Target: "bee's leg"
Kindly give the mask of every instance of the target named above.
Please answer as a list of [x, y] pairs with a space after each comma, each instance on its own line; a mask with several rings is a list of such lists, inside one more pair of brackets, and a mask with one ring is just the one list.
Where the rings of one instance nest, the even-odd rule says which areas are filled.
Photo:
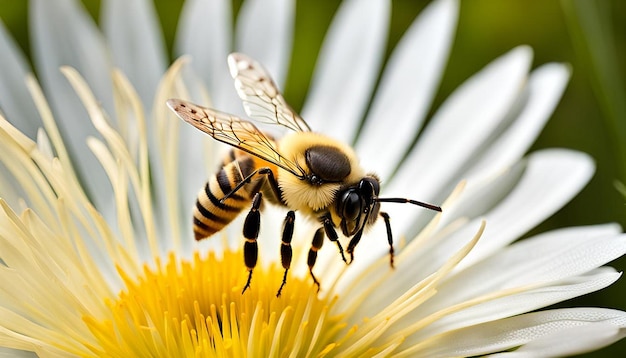
[[[352, 263], [354, 259], [354, 250], [360, 241], [364, 230], [364, 226], [362, 226], [351, 239], [348, 245], [347, 251], [350, 255], [350, 263]], [[388, 240], [392, 240], [390, 234], [390, 228], [388, 220], [388, 214], [385, 220], [387, 225], [388, 235]], [[369, 214], [372, 212], [368, 210], [365, 215], [364, 222], [368, 222]], [[393, 246], [390, 251], [393, 253]], [[393, 263], [393, 258], [392, 261]]]
[[324, 232], [322, 228], [319, 228], [315, 233], [312, 242], [310, 250], [309, 250], [307, 262], [309, 267], [310, 274], [314, 282], [317, 286], [319, 293], [320, 285], [318, 281], [312, 271], [313, 268], [317, 259], [317, 251], [322, 247], [324, 239]]
[[383, 219], [385, 223], [387, 235], [388, 242], [389, 244], [390, 265], [393, 269], [394, 267], [394, 253], [393, 240], [391, 227], [390, 223], [390, 219], [389, 215], [385, 212], [380, 212], [380, 215]]
[[329, 239], [331, 242], [335, 242], [337, 245], [343, 261], [347, 264], [347, 261], [345, 257], [343, 248], [341, 244], [338, 239], [338, 235], [335, 229], [329, 216], [327, 215], [322, 218], [323, 227], [326, 235]]
[[353, 262], [354, 258], [354, 250], [355, 248], [358, 244], [362, 236], [363, 230], [361, 229], [353, 236], [348, 245], [347, 251], [350, 256], [350, 260], [349, 264]]
[[283, 279], [280, 287], [277, 292], [276, 297], [280, 297], [282, 289], [286, 283], [287, 275], [291, 264], [292, 258], [292, 251], [291, 242], [294, 230], [295, 215], [294, 211], [289, 211], [284, 221], [280, 254], [281, 256], [281, 262], [284, 269], [285, 269]]
[[257, 192], [254, 197], [252, 203], [252, 207], [245, 220], [243, 228], [243, 235], [245, 239], [244, 248], [244, 261], [249, 273], [247, 281], [242, 291], [242, 295], [250, 285], [253, 271], [258, 259], [258, 249], [257, 240], [260, 229], [260, 214], [259, 210], [262, 199], [262, 192]]
[[250, 182], [255, 175], [265, 175], [269, 182], [271, 188], [275, 195], [278, 201], [282, 201], [282, 197], [281, 192], [273, 173], [270, 168], [264, 167], [257, 169], [244, 178], [228, 193], [220, 200], [222, 203], [235, 193], [240, 189]]

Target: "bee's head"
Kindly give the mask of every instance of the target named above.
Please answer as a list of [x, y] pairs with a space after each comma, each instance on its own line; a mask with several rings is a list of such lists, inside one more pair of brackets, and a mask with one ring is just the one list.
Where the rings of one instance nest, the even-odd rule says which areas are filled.
[[373, 224], [378, 216], [380, 205], [377, 199], [379, 194], [380, 188], [379, 179], [373, 175], [369, 175], [362, 178], [358, 183], [343, 188], [339, 191], [336, 210], [341, 219], [340, 226], [343, 233], [346, 237], [350, 237], [356, 234], [359, 230], [363, 230], [368, 224]]

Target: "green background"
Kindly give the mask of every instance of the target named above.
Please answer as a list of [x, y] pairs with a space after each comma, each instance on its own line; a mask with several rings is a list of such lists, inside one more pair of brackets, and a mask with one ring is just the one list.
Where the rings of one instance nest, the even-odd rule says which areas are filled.
[[[570, 63], [573, 69], [571, 81], [555, 113], [534, 145], [533, 149], [556, 147], [574, 148], [590, 154], [596, 161], [597, 171], [589, 185], [563, 209], [536, 228], [531, 234], [561, 227], [616, 222], [626, 227], [626, 199], [618, 193], [614, 181], [626, 182], [626, 122], [624, 89], [626, 82], [624, 74], [626, 61], [626, 1], [616, 0], [581, 1], [535, 0], [466, 0], [461, 2], [458, 27], [449, 62], [436, 101], [435, 108], [461, 83], [492, 60], [520, 44], [532, 45], [535, 54], [534, 67], [552, 61]], [[297, 110], [302, 104], [319, 49], [328, 26], [340, 2], [329, 0], [301, 0], [297, 2], [294, 48], [285, 97]], [[29, 55], [27, 0], [0, 0], [0, 17], [26, 54]], [[626, 280], [622, 279], [607, 289], [558, 305], [564, 307], [585, 305], [626, 309]], [[387, 55], [416, 16], [429, 1], [395, 0], [393, 4], [390, 38]], [[171, 50], [182, 0], [156, 0], [156, 5], [167, 44]], [[601, 32], [591, 37], [592, 51], [579, 46], [581, 17], [572, 16], [563, 8], [573, 4], [601, 10], [588, 28]], [[623, 355], [626, 350], [626, 340], [587, 356], [594, 357]], [[100, 1], [82, 1], [97, 22]], [[611, 263], [621, 272], [626, 266], [626, 257]], [[595, 67], [589, 59], [592, 52], [601, 64]], [[584, 9], [582, 19], [589, 19], [594, 12]], [[235, 17], [242, 1], [235, 1]]]

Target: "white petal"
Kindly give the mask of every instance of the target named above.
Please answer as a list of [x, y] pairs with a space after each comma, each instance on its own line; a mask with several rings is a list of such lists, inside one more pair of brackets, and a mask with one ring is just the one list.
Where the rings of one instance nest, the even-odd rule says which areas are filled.
[[[434, 2], [423, 11], [400, 41], [387, 63], [372, 105], [363, 128], [359, 135], [356, 149], [365, 168], [370, 168], [383, 178], [387, 178], [398, 164], [416, 135], [422, 124], [436, 92], [451, 46], [458, 13], [458, 2], [451, 0]], [[393, 145], [386, 145], [384, 151], [380, 151], [380, 145], [393, 140]]]
[[[479, 156], [484, 143], [506, 119], [506, 115], [518, 95], [525, 78], [531, 55], [529, 48], [521, 47], [496, 61], [471, 79], [452, 95], [435, 116], [411, 154], [403, 163], [384, 196], [408, 197], [437, 204], [457, 182], [467, 163], [471, 161], [473, 156]], [[412, 238], [434, 213], [423, 210], [408, 210], [397, 205], [388, 205], [384, 207], [394, 220], [395, 230], [401, 232]], [[406, 227], [413, 227], [409, 232]], [[397, 193], [391, 196], [388, 192]]]
[[241, 103], [237, 95], [228, 71], [227, 56], [231, 52], [232, 34], [232, 19], [231, 0], [191, 0], [185, 2], [180, 17], [177, 32], [175, 49], [178, 56], [185, 55], [190, 55], [192, 59], [192, 66], [195, 72], [205, 83], [211, 96], [212, 106], [221, 110], [232, 112], [238, 109], [242, 112]]
[[[560, 208], [580, 191], [593, 173], [593, 164], [589, 157], [581, 153], [565, 150], [545, 150], [533, 154], [527, 159], [516, 164], [507, 170], [466, 190], [452, 204], [445, 207], [440, 224], [442, 228], [458, 220], [473, 220], [477, 222], [486, 218], [488, 223], [486, 233], [471, 254], [461, 263], [460, 267], [465, 267], [485, 255], [513, 241]], [[403, 227], [397, 224], [396, 215], [406, 215], [412, 211], [403, 211], [397, 206], [388, 205], [383, 208], [389, 212], [393, 220], [392, 225], [395, 232], [403, 233], [410, 238], [414, 237], [423, 225], [424, 216], [412, 221], [406, 221], [407, 226]], [[529, 186], [539, 186], [540, 190]], [[483, 254], [482, 250], [488, 250]]]
[[515, 120], [497, 139], [489, 148], [486, 153], [481, 155], [479, 160], [466, 175], [470, 184], [490, 175], [501, 168], [505, 168], [520, 158], [528, 149], [538, 135], [553, 112], [561, 97], [570, 76], [570, 69], [567, 65], [551, 63], [543, 66], [533, 71], [528, 82], [523, 107]]
[[[357, 290], [372, 290], [367, 295], [367, 300], [359, 305], [357, 317], [365, 316], [369, 317], [391, 305], [402, 295], [410, 291], [424, 280], [439, 272], [469, 243], [480, 230], [482, 223], [471, 223], [463, 226], [460, 233], [447, 237], [442, 235], [436, 236], [428, 235], [425, 242], [415, 245], [417, 241], [411, 242], [411, 245], [396, 251], [395, 269], [391, 269], [387, 260], [374, 262], [370, 259], [363, 264], [362, 246], [358, 246], [358, 255], [348, 269], [339, 286], [357, 278], [361, 277], [363, 281], [362, 285], [351, 288]], [[371, 247], [377, 240], [379, 243], [374, 247], [379, 250], [379, 257], [389, 249], [379, 248], [387, 243], [382, 232], [379, 236], [367, 237], [368, 242], [362, 242], [363, 246], [367, 245], [367, 251], [372, 251]], [[428, 313], [432, 310], [422, 308], [427, 302], [419, 308], [420, 312]], [[374, 285], [384, 285], [384, 290], [376, 289]], [[355, 274], [352, 270], [359, 270], [363, 272]], [[360, 291], [356, 296], [364, 294]]]
[[37, 128], [42, 126], [40, 118], [34, 106], [34, 103], [26, 87], [25, 82], [26, 73], [31, 71], [21, 51], [5, 29], [4, 24], [0, 21], [0, 51], [3, 59], [0, 68], [0, 110], [9, 121], [24, 133], [31, 138], [35, 138], [37, 132]]
[[[456, 185], [467, 162], [479, 152], [484, 143], [505, 119], [525, 82], [532, 56], [531, 50], [527, 47], [518, 47], [493, 62], [466, 82], [450, 96], [438, 111], [420, 137], [417, 143], [385, 190], [385, 196], [409, 197], [417, 200], [430, 202], [443, 200], [451, 189]], [[410, 210], [389, 206], [390, 213], [399, 227], [403, 228], [411, 222], [415, 222], [416, 215], [425, 214], [424, 210]]]
[[[626, 319], [626, 314], [620, 311], [596, 308], [574, 308], [572, 309], [562, 309], [537, 312], [486, 323], [457, 330], [427, 342], [421, 349], [413, 352], [415, 355], [434, 357], [465, 356], [476, 356], [509, 349], [550, 336], [571, 328], [595, 324], [601, 322], [616, 328], [623, 327]], [[567, 342], [571, 342], [568, 338]]]
[[[583, 274], [619, 257], [626, 252], [626, 236], [620, 236], [618, 225], [606, 225], [597, 227], [564, 229], [523, 241], [446, 280], [441, 286], [437, 287], [438, 292], [436, 297], [420, 306], [420, 315], [438, 311], [495, 292], [526, 287], [535, 287], [564, 280], [570, 277]], [[447, 260], [463, 246], [475, 231], [474, 225], [465, 225], [462, 230], [447, 237], [433, 237], [433, 242], [426, 243], [424, 248], [409, 257], [404, 257], [406, 250], [396, 257], [396, 269], [391, 276], [386, 266], [369, 273], [367, 282], [375, 282], [385, 276], [384, 283], [386, 290], [375, 290], [368, 295], [368, 299], [358, 308], [367, 317], [392, 303], [397, 297], [389, 292], [405, 293], [409, 291], [422, 280], [438, 271]]]
[[518, 184], [525, 173], [528, 163], [527, 159], [523, 159], [512, 166], [503, 170], [498, 174], [484, 180], [476, 182], [474, 185], [464, 187], [460, 196], [447, 207], [444, 210], [441, 223], [442, 227], [461, 218], [466, 219], [474, 219], [482, 217], [495, 207], [511, 193]]
[[592, 351], [608, 345], [624, 337], [624, 333], [620, 333], [620, 329], [613, 325], [601, 322], [599, 323], [593, 323], [580, 326], [563, 329], [530, 342], [522, 346], [513, 352], [493, 355], [497, 357], [501, 356], [506, 357], [544, 357], [567, 356], [580, 354]]
[[603, 226], [577, 227], [552, 231], [517, 243], [469, 268], [447, 279], [438, 289], [438, 298], [423, 305], [421, 309], [432, 312], [499, 290], [557, 281], [575, 275], [582, 274], [600, 266], [622, 255], [626, 250], [626, 237], [619, 235], [619, 225], [601, 225]]
[[153, 3], [145, 0], [132, 1], [118, 0], [107, 0], [102, 2], [101, 17], [101, 23], [111, 49], [114, 65], [122, 70], [128, 77], [136, 89], [145, 106], [149, 108], [152, 104], [155, 88], [166, 67], [165, 51], [161, 31]]
[[75, 161], [75, 165], [90, 196], [101, 211], [107, 216], [111, 204], [112, 192], [103, 170], [85, 143], [87, 137], [97, 134], [76, 94], [59, 70], [60, 66], [67, 65], [74, 67], [82, 74], [108, 113], [113, 113], [112, 87], [110, 73], [111, 67], [103, 41], [94, 23], [84, 9], [73, 0], [36, 0], [31, 2], [30, 19], [34, 60], [37, 65], [38, 73], [66, 143]]
[[[517, 293], [514, 291], [504, 295], [508, 291], [504, 291], [496, 298], [492, 298], [478, 304], [448, 315], [425, 327], [414, 335], [413, 339], [417, 341], [444, 332], [517, 315], [535, 310], [576, 297], [600, 290], [614, 283], [622, 275], [609, 268], [601, 268], [593, 271], [588, 274], [574, 277], [542, 287], [531, 289]], [[415, 322], [422, 316], [422, 312], [408, 315], [398, 322], [398, 328], [407, 325], [411, 322]], [[433, 299], [437, 299], [436, 295]]]
[[386, 0], [349, 0], [342, 3], [330, 27], [319, 56], [310, 90], [301, 113], [304, 119], [310, 123], [312, 128], [320, 130], [324, 129], [326, 133], [338, 139], [348, 142], [352, 140], [364, 114], [378, 76], [384, 52], [390, 16], [390, 2]]
[[276, 84], [282, 88], [288, 71], [293, 39], [295, 12], [295, 0], [247, 0], [243, 4], [238, 16], [236, 37], [236, 48], [238, 52], [245, 53], [261, 63], [268, 70]]
[[488, 224], [484, 234], [477, 246], [460, 265], [459, 269], [469, 265], [512, 242], [558, 210], [576, 195], [590, 179], [594, 171], [594, 165], [590, 157], [583, 153], [562, 149], [541, 150], [530, 155], [527, 167], [520, 181], [512, 192], [492, 210], [485, 215]]

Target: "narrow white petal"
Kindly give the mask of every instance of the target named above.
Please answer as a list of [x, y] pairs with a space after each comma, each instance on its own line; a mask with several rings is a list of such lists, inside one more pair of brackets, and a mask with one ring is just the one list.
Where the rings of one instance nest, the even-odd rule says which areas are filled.
[[236, 50], [250, 56], [260, 62], [268, 70], [276, 84], [281, 88], [283, 88], [288, 70], [293, 40], [295, 13], [295, 0], [248, 0], [243, 3], [237, 20], [236, 43]]
[[[157, 89], [155, 97], [154, 122], [149, 128], [151, 132], [149, 136], [151, 140], [150, 147], [151, 153], [155, 153], [150, 164], [155, 190], [162, 194], [156, 197], [156, 210], [161, 220], [155, 223], [159, 226], [159, 232], [171, 232], [172, 237], [182, 237], [185, 250], [190, 248], [188, 238], [192, 237], [191, 226], [192, 208], [197, 196], [198, 190], [203, 187], [203, 183], [208, 177], [207, 171], [216, 168], [219, 159], [215, 154], [213, 148], [215, 141], [192, 127], [184, 124], [168, 109], [164, 102], [171, 98], [189, 98], [189, 93], [177, 90], [183, 87], [180, 82], [182, 68], [186, 66], [185, 58], [180, 58], [167, 71]], [[171, 141], [172, 136], [180, 140]], [[160, 103], [162, 110], [157, 109]]]
[[385, 47], [390, 16], [390, 0], [349, 0], [342, 3], [329, 29], [319, 56], [311, 86], [301, 115], [311, 124], [311, 128], [324, 129], [326, 133], [338, 139], [348, 142], [352, 140], [366, 109], [379, 73]]
[[4, 200], [12, 207], [16, 208], [20, 208], [22, 203], [24, 203], [24, 198], [28, 197], [23, 189], [23, 185], [4, 167], [0, 167], [0, 192]]
[[461, 264], [460, 268], [470, 265], [500, 248], [509, 244], [554, 213], [573, 198], [586, 184], [590, 179], [594, 171], [594, 165], [592, 159], [583, 153], [562, 149], [554, 149], [535, 152], [529, 156], [527, 167], [520, 181], [510, 194], [485, 216], [489, 224], [481, 240], [476, 247]]
[[29, 21], [32, 36], [33, 54], [39, 76], [64, 138], [85, 186], [90, 196], [101, 211], [107, 216], [111, 205], [112, 191], [100, 165], [87, 147], [85, 141], [88, 136], [97, 134], [83, 106], [76, 94], [58, 69], [65, 64], [74, 67], [83, 75], [96, 96], [108, 113], [113, 113], [112, 87], [110, 74], [111, 69], [108, 53], [105, 48], [103, 40], [92, 20], [83, 8], [75, 0], [35, 0], [30, 3], [30, 17]]
[[515, 161], [520, 159], [537, 137], [560, 100], [569, 78], [571, 71], [567, 65], [552, 63], [540, 67], [531, 73], [525, 92], [521, 96], [525, 96], [523, 107], [515, 120], [495, 141], [486, 152], [481, 155], [479, 160], [466, 175], [470, 185], [474, 182], [491, 175], [495, 171], [510, 165]]
[[[388, 178], [405, 153], [421, 126], [435, 94], [451, 47], [458, 11], [458, 3], [453, 0], [443, 0], [434, 2], [424, 10], [407, 31], [392, 54], [386, 66], [365, 123], [357, 142], [356, 149], [365, 168], [370, 168], [383, 178]], [[394, 145], [385, 145], [385, 150], [381, 151], [379, 146], [392, 140]]]
[[110, 46], [114, 65], [122, 70], [129, 78], [135, 87], [143, 103], [148, 107], [152, 104], [154, 92], [160, 78], [165, 70], [166, 64], [165, 50], [161, 31], [152, 1], [142, 0], [135, 1], [115, 0], [107, 0], [102, 2], [101, 21], [104, 32]]
[[[623, 327], [626, 320], [626, 313], [615, 310], [596, 308], [571, 308], [536, 312], [482, 324], [453, 331], [431, 340], [411, 353], [415, 355], [434, 357], [465, 356], [477, 356], [506, 350], [553, 335], [571, 328], [580, 327], [602, 323], [617, 328]], [[571, 342], [568, 338], [567, 342]]]
[[17, 357], [28, 358], [34, 358], [38, 356], [33, 352], [30, 352], [5, 348], [1, 348], [0, 346], [0, 358], [13, 358]]
[[26, 87], [25, 80], [26, 74], [31, 71], [27, 62], [20, 49], [7, 32], [2, 22], [0, 22], [0, 52], [3, 56], [2, 65], [0, 68], [0, 113], [3, 113], [6, 119], [31, 138], [35, 138], [38, 129], [42, 124], [39, 116], [35, 108], [34, 103]]
[[178, 56], [185, 55], [191, 55], [194, 73], [202, 79], [206, 85], [211, 97], [212, 106], [221, 110], [232, 112], [241, 109], [241, 104], [230, 78], [226, 59], [232, 48], [232, 19], [231, 0], [191, 0], [185, 2], [179, 20], [176, 39], [175, 51]]
[[49, 138], [44, 130], [40, 128], [37, 133], [37, 147], [38, 149], [47, 159], [52, 160], [54, 156], [51, 143]]

